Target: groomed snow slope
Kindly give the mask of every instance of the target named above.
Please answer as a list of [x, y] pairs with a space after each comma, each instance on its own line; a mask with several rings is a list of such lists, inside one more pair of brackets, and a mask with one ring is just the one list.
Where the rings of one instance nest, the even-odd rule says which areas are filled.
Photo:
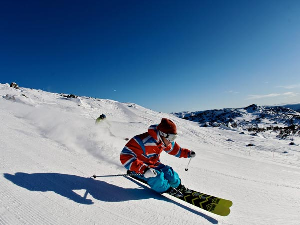
[[[201, 128], [195, 123], [177, 118], [169, 114], [155, 112], [134, 104], [121, 103], [110, 100], [86, 98], [68, 99], [58, 94], [24, 88], [14, 89], [7, 84], [0, 84], [0, 224], [131, 224], [169, 224], [173, 225], [192, 224], [263, 224], [284, 224], [297, 225], [300, 220], [300, 158], [299, 139], [294, 139], [295, 145], [289, 145], [289, 141], [285, 141], [259, 136], [243, 135], [233, 131], [213, 128]], [[191, 162], [187, 173], [184, 169], [189, 159], [179, 159], [165, 153], [161, 155], [162, 162], [171, 165], [180, 175], [184, 184], [191, 188], [232, 200], [231, 214], [226, 217], [220, 217], [162, 195], [157, 194], [146, 187], [123, 177], [102, 177], [95, 180], [88, 177], [94, 174], [102, 176], [127, 172], [119, 163], [119, 153], [126, 143], [125, 139], [146, 131], [149, 125], [158, 123], [162, 117], [168, 117], [176, 122], [180, 134], [177, 141], [180, 145], [196, 151], [197, 155]], [[95, 126], [95, 119], [102, 113], [106, 114], [107, 120]], [[245, 147], [250, 143], [255, 145], [251, 147]]]

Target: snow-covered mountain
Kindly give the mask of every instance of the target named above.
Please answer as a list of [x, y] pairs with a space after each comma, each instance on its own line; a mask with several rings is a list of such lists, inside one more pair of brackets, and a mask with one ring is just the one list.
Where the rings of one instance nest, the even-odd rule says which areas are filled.
[[283, 107], [289, 108], [298, 112], [300, 112], [300, 104], [286, 104], [288, 105], [283, 105]]
[[[292, 138], [295, 145], [290, 145], [291, 140], [284, 140], [261, 135], [255, 136], [230, 129], [199, 126], [198, 122], [185, 120], [170, 114], [156, 112], [133, 103], [122, 103], [112, 100], [53, 93], [27, 88], [14, 88], [7, 84], [0, 84], [0, 225], [27, 224], [124, 224], [168, 224], [172, 225], [191, 224], [222, 224], [226, 225], [255, 224], [294, 225], [300, 222], [300, 200], [299, 196], [300, 184], [300, 139], [296, 136]], [[109, 175], [122, 174], [126, 172], [119, 161], [119, 155], [128, 138], [146, 131], [150, 125], [159, 123], [162, 117], [168, 117], [177, 124], [179, 136], [177, 141], [181, 146], [194, 150], [197, 156], [191, 160], [188, 171], [184, 171], [190, 160], [177, 158], [162, 152], [160, 161], [173, 167], [179, 174], [184, 184], [193, 189], [232, 200], [231, 214], [224, 218], [201, 210], [164, 195], [159, 195], [145, 186], [124, 177], [114, 177]], [[97, 125], [94, 120], [102, 113], [106, 115], [106, 119]], [[101, 176], [94, 180], [89, 177], [94, 174]]]
[[264, 132], [268, 131], [273, 132], [277, 132], [277, 137], [286, 137], [292, 135], [300, 135], [300, 131], [299, 127], [300, 123], [300, 113], [293, 110], [289, 108], [281, 106], [259, 106], [254, 104], [243, 108], [228, 108], [216, 110], [210, 110], [194, 112], [189, 112], [173, 113], [180, 118], [181, 118], [199, 123], [199, 125], [205, 127], [210, 126], [249, 131]]

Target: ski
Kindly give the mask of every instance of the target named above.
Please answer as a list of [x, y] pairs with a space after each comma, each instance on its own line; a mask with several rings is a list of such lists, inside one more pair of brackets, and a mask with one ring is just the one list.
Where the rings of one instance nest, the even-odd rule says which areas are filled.
[[226, 216], [230, 214], [230, 208], [232, 205], [232, 201], [221, 198], [196, 191], [192, 190], [191, 189], [192, 193], [184, 193], [183, 191], [183, 197], [175, 197], [182, 200], [195, 206], [205, 210], [221, 216]]
[[[192, 190], [190, 191], [193, 193], [188, 193], [180, 192], [184, 195], [181, 197], [179, 197], [172, 195], [171, 196], [176, 198], [193, 205], [209, 212], [222, 216], [226, 216], [230, 214], [230, 208], [232, 205], [232, 201], [214, 196], [210, 195], [200, 192]], [[145, 184], [147, 184], [147, 182], [143, 180], [136, 176], [129, 176], [132, 178]]]

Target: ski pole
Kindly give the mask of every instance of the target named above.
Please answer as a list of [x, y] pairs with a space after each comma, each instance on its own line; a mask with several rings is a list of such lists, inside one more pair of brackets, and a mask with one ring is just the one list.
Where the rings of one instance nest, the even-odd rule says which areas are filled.
[[141, 175], [143, 174], [135, 173], [130, 173], [130, 172], [126, 174], [120, 174], [106, 175], [95, 175], [91, 176], [91, 178], [95, 178], [94, 179], [98, 177], [113, 177], [122, 176], [126, 177], [127, 176], [132, 177]]
[[190, 163], [192, 158], [191, 157], [185, 169], [185, 171], [188, 171], [188, 167]]

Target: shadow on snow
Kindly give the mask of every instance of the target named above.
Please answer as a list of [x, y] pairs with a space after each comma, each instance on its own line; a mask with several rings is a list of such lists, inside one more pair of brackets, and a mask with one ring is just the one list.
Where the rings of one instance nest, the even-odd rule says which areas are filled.
[[[200, 212], [182, 204], [157, 193], [153, 191], [145, 185], [138, 182], [131, 178], [126, 178], [144, 188], [141, 189], [137, 188], [124, 188], [99, 180], [95, 180], [91, 178], [82, 177], [74, 175], [55, 173], [35, 173], [31, 174], [19, 172], [14, 175], [6, 173], [4, 175], [5, 178], [17, 185], [30, 191], [39, 191], [41, 192], [52, 191], [71, 200], [81, 204], [93, 204], [93, 200], [87, 198], [88, 194], [92, 196], [95, 199], [107, 202], [120, 202], [134, 200], [139, 200], [153, 198], [170, 202], [204, 218], [214, 224], [218, 224], [218, 221]], [[85, 194], [82, 196], [76, 193], [75, 190], [85, 190]]]

